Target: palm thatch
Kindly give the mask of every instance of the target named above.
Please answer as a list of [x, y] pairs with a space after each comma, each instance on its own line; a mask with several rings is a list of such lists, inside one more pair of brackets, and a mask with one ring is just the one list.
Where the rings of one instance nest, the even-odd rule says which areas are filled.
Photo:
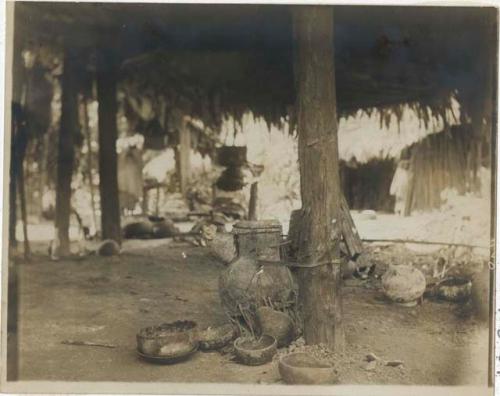
[[[175, 108], [217, 130], [226, 115], [239, 120], [245, 112], [251, 112], [271, 124], [280, 125], [285, 119], [294, 127], [293, 106], [295, 99], [293, 64], [292, 6], [258, 5], [106, 4], [34, 3], [16, 3], [16, 24], [20, 29], [20, 34], [47, 45], [64, 47], [64, 42], [88, 48], [111, 46], [120, 54], [123, 63], [121, 73], [124, 89], [129, 97], [140, 101], [149, 95], [155, 102], [164, 101], [169, 111]], [[426, 125], [432, 118], [445, 120], [445, 111], [451, 108], [453, 97], [461, 104], [463, 120], [472, 119], [480, 126], [485, 102], [492, 100], [491, 90], [495, 42], [496, 13], [494, 8], [423, 7], [374, 7], [336, 6], [335, 14], [335, 44], [336, 84], [339, 116], [347, 116], [361, 111], [378, 113], [382, 124], [389, 124], [394, 117], [399, 121], [405, 107], [411, 107]], [[92, 56], [85, 60], [92, 70]]]

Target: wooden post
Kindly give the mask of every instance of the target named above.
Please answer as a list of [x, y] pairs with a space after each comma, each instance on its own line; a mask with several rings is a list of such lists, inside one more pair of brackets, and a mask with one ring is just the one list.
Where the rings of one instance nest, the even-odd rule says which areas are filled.
[[179, 175], [180, 187], [182, 195], [186, 197], [188, 185], [190, 178], [190, 149], [191, 151], [190, 133], [185, 120], [183, 116], [179, 125]]
[[116, 55], [112, 49], [99, 48], [97, 52], [97, 94], [98, 98], [99, 160], [99, 185], [101, 209], [101, 229], [102, 239], [111, 239], [121, 244], [120, 210], [118, 189], [116, 144], [117, 136], [117, 64]]
[[258, 182], [255, 182], [251, 184], [250, 191], [249, 208], [248, 219], [251, 220], [257, 220], [257, 213], [258, 191]]
[[19, 136], [19, 131], [18, 130], [20, 121], [18, 118], [21, 114], [21, 108], [19, 104], [15, 106], [12, 106], [11, 139], [11, 156], [9, 188], [9, 246], [13, 249], [17, 247], [16, 231], [17, 221], [17, 179], [19, 164], [17, 143]]
[[69, 45], [65, 48], [64, 55], [64, 69], [62, 79], [62, 105], [59, 137], [58, 142], [58, 154], [56, 188], [56, 210], [55, 225], [60, 246], [60, 255], [67, 255], [70, 251], [69, 229], [71, 209], [71, 184], [73, 172], [75, 156], [74, 145], [74, 138], [78, 131], [78, 68], [81, 61], [78, 56], [78, 51]]
[[24, 157], [19, 165], [18, 180], [18, 188], [20, 203], [23, 233], [24, 258], [27, 260], [30, 259], [31, 253], [27, 225], [27, 216], [25, 182], [25, 176]]
[[304, 337], [307, 344], [315, 344], [324, 343], [332, 349], [340, 350], [343, 346], [344, 340], [342, 322], [340, 252], [339, 240], [341, 235], [340, 202], [341, 197], [338, 152], [335, 80], [334, 66], [333, 13], [332, 7], [318, 6], [301, 6], [296, 9], [293, 20], [296, 43], [295, 54], [295, 70], [297, 97], [300, 175], [301, 179], [302, 215], [300, 235], [298, 243], [298, 261], [302, 267], [299, 271], [299, 295], [304, 323]]
[[88, 102], [86, 97], [84, 96], [82, 101], [83, 113], [83, 125], [85, 136], [87, 148], [87, 165], [88, 169], [87, 176], [89, 185], [91, 202], [92, 217], [94, 229], [95, 231], [97, 228], [97, 221], [95, 203], [95, 197], [93, 180], [92, 173], [93, 168], [92, 153], [92, 136], [89, 123], [88, 108]]
[[[22, 126], [25, 122], [22, 99], [23, 88], [26, 78], [26, 71], [24, 67], [22, 55], [24, 38], [21, 35], [19, 28], [13, 34], [14, 41], [12, 51], [12, 97], [11, 120], [11, 151], [9, 181], [9, 246], [13, 248], [17, 247], [16, 233], [17, 219], [17, 181], [20, 164], [19, 165], [20, 158], [19, 154], [23, 151], [19, 146], [25, 146], [27, 138], [24, 127]], [[14, 15], [13, 6], [12, 7], [12, 15]]]

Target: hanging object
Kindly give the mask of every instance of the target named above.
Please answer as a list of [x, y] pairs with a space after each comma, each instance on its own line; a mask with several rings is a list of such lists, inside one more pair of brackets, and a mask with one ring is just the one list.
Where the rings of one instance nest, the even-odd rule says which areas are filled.
[[223, 146], [217, 149], [217, 161], [219, 165], [227, 167], [240, 167], [246, 164], [247, 158], [247, 146]]
[[237, 191], [242, 189], [246, 184], [244, 174], [242, 168], [246, 163], [247, 146], [223, 146], [218, 149], [217, 161], [219, 165], [227, 167], [216, 182], [216, 187], [223, 191]]
[[242, 189], [246, 185], [243, 171], [242, 171], [241, 167], [229, 167], [224, 170], [219, 178], [216, 182], [216, 187], [223, 191], [237, 191]]
[[157, 119], [153, 119], [152, 121], [148, 122], [145, 128], [143, 133], [144, 137], [144, 149], [157, 150], [162, 150], [166, 148], [168, 143], [168, 137]]

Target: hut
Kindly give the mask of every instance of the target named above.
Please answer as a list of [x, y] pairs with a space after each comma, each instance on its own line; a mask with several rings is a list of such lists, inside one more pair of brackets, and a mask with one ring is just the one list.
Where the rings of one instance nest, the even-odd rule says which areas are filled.
[[[337, 119], [361, 112], [378, 114], [383, 125], [401, 118], [404, 106], [410, 107], [424, 124], [436, 119], [445, 120], [454, 98], [461, 104], [461, 121], [472, 123], [473, 145], [469, 149], [472, 156], [480, 153], [476, 146], [483, 136], [489, 139], [492, 129], [495, 76], [496, 11], [492, 8], [422, 7], [346, 7], [312, 6], [240, 5], [44, 3], [15, 2], [15, 14], [13, 103], [22, 105], [31, 126], [38, 116], [28, 102], [23, 102], [22, 53], [28, 47], [37, 54], [54, 53], [45, 58], [62, 66], [62, 111], [58, 141], [56, 223], [62, 246], [67, 248], [70, 189], [76, 146], [80, 132], [78, 121], [78, 93], [89, 91], [89, 81], [95, 81], [99, 112], [99, 157], [102, 236], [120, 241], [120, 217], [118, 199], [116, 140], [117, 91], [123, 90], [130, 119], [156, 121], [153, 136], [178, 137], [181, 163], [185, 163], [190, 148], [185, 116], [200, 120], [208, 128], [217, 131], [225, 114], [237, 119], [248, 111], [272, 124], [279, 124], [286, 120], [298, 135], [303, 211], [299, 251], [303, 266], [300, 270], [301, 298], [305, 314], [305, 338], [308, 343], [324, 342], [334, 346], [342, 346], [340, 286], [338, 255], [340, 196], [337, 139]], [[23, 164], [23, 139], [28, 131], [18, 117], [14, 117], [13, 147], [20, 147], [12, 164]], [[149, 101], [153, 110], [144, 118], [129, 98], [141, 103]], [[22, 182], [19, 166], [11, 166], [11, 180]], [[11, 197], [15, 197], [16, 185], [10, 188]]]
[[489, 144], [484, 135], [476, 141], [470, 123], [460, 124], [460, 107], [455, 102], [455, 109], [448, 114], [446, 124], [442, 122], [433, 122], [425, 127], [408, 108], [399, 122], [394, 122], [387, 126], [380, 126], [377, 117], [365, 115], [339, 120], [339, 145], [341, 180], [344, 193], [351, 209], [371, 209], [379, 211], [392, 212], [394, 208], [394, 197], [390, 193], [390, 188], [398, 163], [401, 159], [409, 161], [409, 170], [411, 174], [409, 190], [404, 207], [406, 216], [416, 211], [437, 209], [442, 205], [441, 194], [444, 189], [455, 189], [459, 194], [472, 193], [479, 194], [483, 187], [479, 175], [481, 168], [490, 168]]

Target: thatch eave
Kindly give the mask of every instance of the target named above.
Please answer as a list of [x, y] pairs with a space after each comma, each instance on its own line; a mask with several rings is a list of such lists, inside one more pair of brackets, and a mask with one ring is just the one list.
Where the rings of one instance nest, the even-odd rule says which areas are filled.
[[[201, 120], [207, 125], [217, 127], [224, 115], [239, 119], [247, 110], [273, 124], [281, 123], [285, 117], [293, 123], [294, 86], [293, 81], [291, 7], [274, 5], [200, 5], [166, 4], [16, 3], [18, 25], [30, 37], [54, 43], [68, 42], [86, 47], [109, 46], [126, 62], [122, 71], [125, 80], [139, 82], [135, 95], [140, 96], [146, 87], [159, 91], [169, 99], [169, 106]], [[399, 114], [401, 105], [410, 104], [427, 123], [428, 115], [439, 118], [449, 107], [452, 96], [459, 98], [465, 115], [470, 117], [480, 109], [488, 79], [484, 72], [490, 46], [494, 45], [491, 26], [496, 23], [496, 14], [493, 8], [337, 6], [335, 13], [336, 84], [339, 116], [355, 114], [358, 110], [379, 112], [382, 119], [389, 113]]]

